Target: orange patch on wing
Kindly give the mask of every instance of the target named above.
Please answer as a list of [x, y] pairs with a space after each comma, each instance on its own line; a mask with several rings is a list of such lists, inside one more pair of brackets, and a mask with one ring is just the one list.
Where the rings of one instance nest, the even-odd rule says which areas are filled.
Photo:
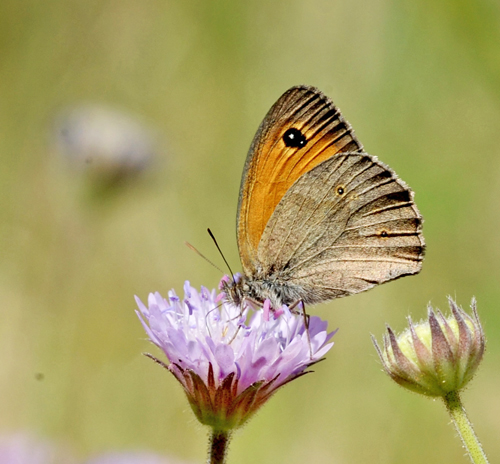
[[[281, 96], [268, 112], [254, 138], [247, 157], [240, 194], [237, 231], [240, 256], [244, 271], [249, 275], [256, 271], [257, 259], [257, 250], [263, 233], [268, 222], [280, 201], [293, 184], [302, 176], [322, 162], [341, 152], [362, 152], [362, 145], [356, 138], [350, 126], [330, 99], [313, 87], [299, 86], [290, 89]], [[283, 140], [284, 133], [292, 129], [297, 129], [306, 141], [305, 145], [293, 145], [294, 139], [288, 139], [289, 147]]]
[[322, 162], [343, 151], [349, 146], [353, 139], [343, 125], [340, 131], [330, 131], [324, 134], [319, 133], [314, 136], [313, 130], [308, 131], [296, 125], [294, 126], [302, 131], [308, 141], [304, 148], [286, 147], [282, 137], [288, 127], [283, 128], [280, 132], [269, 138], [261, 148], [261, 155], [257, 159], [252, 178], [247, 180], [251, 185], [246, 186], [251, 197], [248, 202], [246, 214], [247, 232], [251, 247], [256, 250], [265, 227], [276, 207], [287, 191], [299, 178]]

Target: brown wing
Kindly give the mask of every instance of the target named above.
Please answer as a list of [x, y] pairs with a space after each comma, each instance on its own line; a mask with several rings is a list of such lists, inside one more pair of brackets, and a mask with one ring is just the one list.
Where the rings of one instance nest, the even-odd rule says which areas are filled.
[[424, 249], [424, 240], [421, 231], [422, 218], [413, 200], [413, 193], [397, 176], [392, 170], [370, 155], [363, 154], [340, 154], [320, 164], [300, 178], [288, 191], [277, 206], [264, 231], [258, 249], [258, 262], [265, 275], [274, 275], [287, 285], [296, 289], [305, 303], [315, 303], [367, 290], [375, 285], [406, 275], [418, 273], [421, 268]]
[[356, 138], [352, 129], [330, 99], [314, 87], [298, 86], [290, 89], [282, 95], [270, 110], [262, 122], [255, 136], [247, 156], [239, 196], [237, 230], [239, 251], [244, 271], [250, 275], [255, 269], [258, 246], [267, 223], [277, 205], [292, 185], [302, 176], [326, 160], [341, 152], [355, 152], [362, 151], [362, 145]]

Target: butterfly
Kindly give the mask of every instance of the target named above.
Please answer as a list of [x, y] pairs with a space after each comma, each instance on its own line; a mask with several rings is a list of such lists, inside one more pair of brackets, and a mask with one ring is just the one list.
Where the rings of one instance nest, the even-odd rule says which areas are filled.
[[271, 108], [258, 129], [248, 153], [243, 173], [239, 196], [237, 220], [237, 239], [243, 274], [221, 282], [221, 288], [230, 302], [241, 306], [246, 300], [262, 306], [266, 299], [275, 310], [283, 305], [294, 306], [298, 303], [314, 304], [362, 292], [382, 283], [404, 276], [418, 273], [421, 269], [425, 246], [422, 231], [422, 218], [413, 200], [414, 194], [393, 170], [365, 151], [351, 127], [331, 100], [318, 89], [308, 86], [296, 86], [286, 91]]

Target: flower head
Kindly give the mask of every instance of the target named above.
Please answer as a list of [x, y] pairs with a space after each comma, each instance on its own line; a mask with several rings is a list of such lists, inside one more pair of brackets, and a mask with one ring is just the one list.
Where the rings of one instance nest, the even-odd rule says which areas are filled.
[[217, 296], [215, 290], [210, 291], [203, 287], [199, 293], [187, 281], [184, 287], [185, 296], [182, 300], [173, 291], [169, 292], [168, 299], [164, 299], [159, 293], [149, 294], [147, 307], [136, 297], [139, 310], [138, 315], [151, 341], [164, 352], [170, 363], [164, 365], [181, 383], [193, 410], [200, 422], [220, 430], [229, 430], [243, 425], [256, 411], [280, 387], [305, 373], [307, 368], [322, 358], [333, 344], [330, 340], [334, 334], [326, 331], [327, 323], [316, 317], [310, 317], [307, 330], [302, 316], [293, 314], [285, 306], [276, 311], [271, 311], [268, 300], [264, 305], [264, 309], [255, 311], [251, 308], [243, 308], [223, 302], [221, 295]]
[[428, 320], [414, 325], [409, 317], [409, 328], [397, 337], [389, 326], [384, 337], [383, 351], [373, 338], [374, 343], [386, 373], [399, 384], [413, 391], [429, 396], [444, 396], [451, 392], [457, 392], [464, 388], [474, 375], [483, 355], [485, 347], [485, 338], [476, 309], [476, 300], [471, 300], [472, 318], [449, 297], [449, 304], [452, 314], [446, 317], [438, 310], [434, 311], [432, 307], [428, 307]]

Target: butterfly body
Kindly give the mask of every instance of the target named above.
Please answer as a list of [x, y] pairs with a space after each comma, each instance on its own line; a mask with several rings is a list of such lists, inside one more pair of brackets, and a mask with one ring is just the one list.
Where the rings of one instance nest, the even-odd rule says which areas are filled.
[[312, 304], [364, 291], [378, 284], [420, 271], [425, 246], [421, 230], [422, 219], [413, 199], [413, 193], [390, 168], [365, 152], [352, 129], [329, 98], [313, 87], [299, 86], [290, 89], [275, 103], [263, 121], [250, 148], [243, 175], [239, 198], [237, 232], [243, 274], [240, 278], [224, 281], [222, 287], [228, 300], [240, 305], [246, 300], [261, 304], [268, 298], [273, 308], [302, 302]]
[[241, 306], [246, 301], [253, 303], [257, 305], [262, 305], [263, 301], [267, 299], [271, 302], [271, 308], [279, 308], [284, 304], [291, 306], [300, 301], [307, 303], [315, 303], [309, 300], [310, 294], [302, 288], [289, 283], [286, 272], [279, 271], [275, 273], [263, 272], [258, 272], [252, 275], [239, 275], [234, 277], [234, 280], [228, 281], [223, 281], [222, 290], [226, 293], [227, 299], [236, 305]]

